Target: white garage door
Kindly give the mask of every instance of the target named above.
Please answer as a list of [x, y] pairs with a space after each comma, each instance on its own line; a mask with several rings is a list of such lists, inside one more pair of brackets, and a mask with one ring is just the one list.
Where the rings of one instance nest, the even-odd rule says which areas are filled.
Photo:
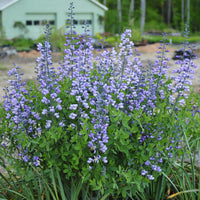
[[36, 39], [42, 34], [44, 34], [44, 29], [46, 24], [48, 23], [53, 26], [57, 25], [56, 24], [56, 14], [47, 14], [33, 13], [29, 13], [27, 14], [26, 15], [26, 22], [27, 31], [28, 29], [27, 35], [29, 38]]
[[80, 34], [84, 33], [86, 31], [81, 27], [83, 27], [86, 22], [89, 26], [88, 30], [89, 29], [91, 33], [92, 34], [93, 34], [94, 24], [93, 18], [93, 14], [91, 13], [75, 13], [74, 18], [74, 24], [76, 28], [76, 32]]

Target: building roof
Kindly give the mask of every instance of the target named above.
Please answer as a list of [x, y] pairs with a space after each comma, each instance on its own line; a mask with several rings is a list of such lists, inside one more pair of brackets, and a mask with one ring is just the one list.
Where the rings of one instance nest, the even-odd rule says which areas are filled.
[[106, 11], [108, 10], [108, 8], [102, 4], [100, 3], [96, 0], [88, 0], [92, 2]]
[[[14, 3], [18, 1], [19, 0], [0, 0], [0, 11], [6, 8]], [[104, 10], [106, 11], [109, 9], [107, 7], [100, 3], [96, 0], [88, 0], [92, 2]]]
[[0, 0], [0, 11], [6, 8], [14, 3], [18, 1], [19, 0]]

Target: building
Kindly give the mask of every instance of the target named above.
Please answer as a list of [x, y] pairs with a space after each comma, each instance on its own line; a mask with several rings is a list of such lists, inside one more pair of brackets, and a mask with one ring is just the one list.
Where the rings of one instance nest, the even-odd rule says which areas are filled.
[[68, 21], [67, 19], [69, 10], [70, 2], [74, 2], [74, 13], [75, 13], [73, 22], [77, 26], [76, 31], [79, 33], [83, 32], [82, 26], [86, 21], [90, 26], [91, 34], [95, 36], [95, 33], [104, 33], [104, 17], [106, 9], [108, 8], [101, 4], [96, 0], [0, 0], [0, 30], [5, 33], [5, 38], [10, 39], [22, 36], [28, 38], [37, 39], [40, 35], [44, 33], [44, 24], [48, 23], [58, 29], [67, 25]]

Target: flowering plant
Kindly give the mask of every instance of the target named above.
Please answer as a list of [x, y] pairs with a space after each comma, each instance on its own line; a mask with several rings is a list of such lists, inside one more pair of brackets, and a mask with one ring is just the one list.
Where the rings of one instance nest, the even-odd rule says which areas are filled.
[[[37, 66], [36, 70], [37, 80], [27, 84], [23, 82], [19, 67], [12, 69], [8, 74], [15, 79], [8, 80], [10, 85], [5, 91], [3, 107], [1, 136], [3, 151], [13, 159], [18, 165], [25, 167], [33, 165], [43, 170], [53, 167], [57, 168], [62, 176], [65, 176], [68, 180], [77, 179], [89, 184], [95, 190], [105, 191], [125, 197], [128, 191], [135, 192], [144, 188], [147, 184], [156, 179], [165, 172], [170, 162], [174, 161], [177, 154], [181, 153], [182, 124], [186, 122], [183, 114], [185, 102], [189, 88], [191, 75], [195, 71], [191, 68], [196, 67], [190, 59], [184, 59], [178, 62], [180, 68], [173, 72], [177, 73], [173, 78], [167, 77], [166, 39], [159, 48], [158, 57], [154, 64], [147, 67], [143, 66], [141, 61], [134, 50], [134, 43], [130, 40], [132, 31], [126, 30], [121, 36], [121, 42], [117, 51], [114, 47], [110, 51], [105, 50], [98, 56], [94, 57], [91, 39], [88, 35], [80, 36], [73, 32], [73, 18], [71, 18], [71, 30], [66, 34], [65, 55], [63, 61], [56, 70], [54, 67], [51, 56], [50, 29], [47, 24], [45, 43], [37, 45], [41, 55], [37, 60]], [[69, 10], [72, 11], [73, 5]]]

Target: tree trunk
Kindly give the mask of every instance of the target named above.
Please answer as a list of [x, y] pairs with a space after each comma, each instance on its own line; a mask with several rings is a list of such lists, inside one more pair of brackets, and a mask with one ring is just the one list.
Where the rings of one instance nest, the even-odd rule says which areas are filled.
[[121, 25], [122, 19], [121, 6], [121, 0], [118, 0], [117, 3], [118, 16], [119, 24], [119, 34], [121, 31]]
[[166, 24], [167, 23], [166, 14], [166, 2], [164, 1], [162, 1], [162, 14], [163, 20]]
[[129, 13], [129, 22], [131, 19], [133, 15], [134, 17], [134, 2], [135, 4], [134, 0], [131, 0], [130, 4]]
[[181, 5], [181, 13], [182, 25], [184, 24], [184, 0], [182, 0]]
[[190, 20], [190, 0], [187, 0], [187, 23], [189, 26]]
[[141, 21], [140, 22], [141, 34], [144, 34], [145, 18], [146, 12], [146, 0], [141, 0]]
[[[196, 32], [197, 32], [199, 28], [199, 25], [198, 20], [195, 20], [195, 29], [194, 27], [195, 31]], [[196, 10], [195, 8], [195, 13], [198, 13], [199, 7], [199, 0], [196, 0], [196, 8], [195, 6]]]
[[172, 0], [168, 0], [168, 9], [167, 20], [167, 24], [170, 25], [171, 19], [171, 10], [172, 4]]
[[106, 6], [106, 0], [103, 1], [104, 6]]
[[172, 18], [173, 22], [175, 22], [175, 27], [178, 31], [179, 27], [179, 23], [178, 25], [175, 15], [176, 17], [176, 11], [174, 6], [174, 2], [175, 1], [171, 0], [171, 7], [173, 16], [173, 20]]

